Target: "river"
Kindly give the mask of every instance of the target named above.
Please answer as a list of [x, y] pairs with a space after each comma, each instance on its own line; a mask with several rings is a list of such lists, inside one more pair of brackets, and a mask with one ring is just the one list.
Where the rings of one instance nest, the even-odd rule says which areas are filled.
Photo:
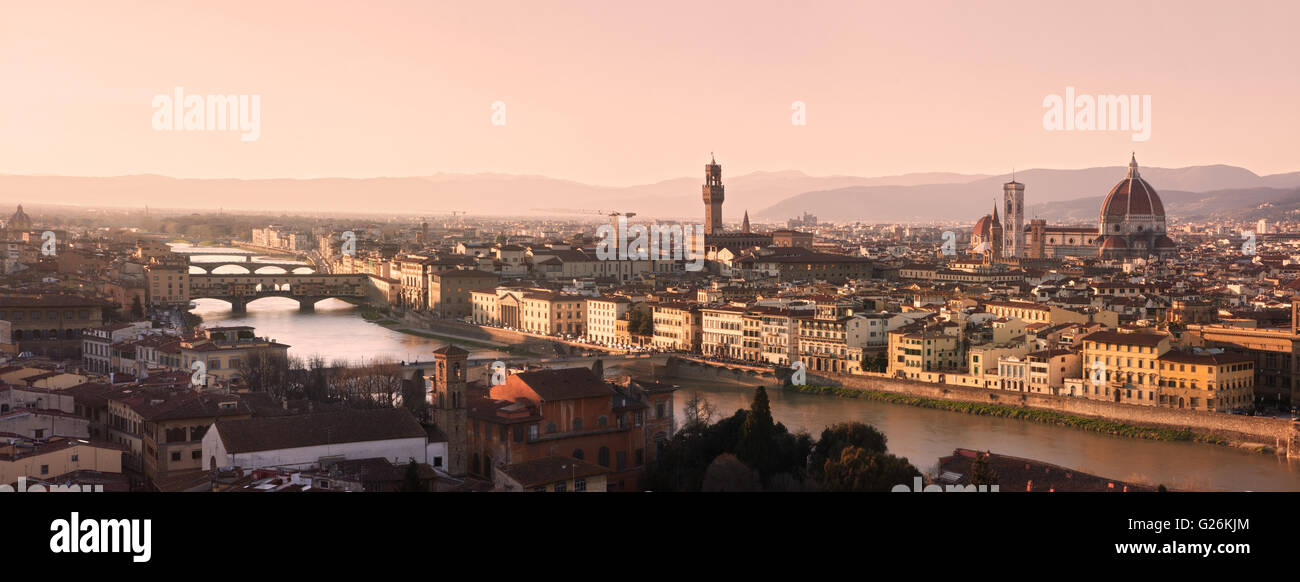
[[[1133, 439], [1025, 421], [952, 412], [868, 400], [795, 393], [768, 389], [773, 418], [793, 432], [807, 431], [817, 438], [825, 427], [838, 422], [857, 421], [871, 424], [887, 436], [889, 452], [906, 458], [922, 472], [934, 467], [940, 457], [951, 455], [955, 448], [975, 449], [1043, 461], [1114, 479], [1165, 485], [1172, 489], [1224, 491], [1300, 491], [1300, 462], [1228, 447], [1196, 443]], [[684, 404], [696, 390], [713, 405], [718, 415], [728, 416], [750, 405], [754, 389], [712, 382], [678, 380], [681, 389], [675, 397], [678, 419], [684, 417]]]

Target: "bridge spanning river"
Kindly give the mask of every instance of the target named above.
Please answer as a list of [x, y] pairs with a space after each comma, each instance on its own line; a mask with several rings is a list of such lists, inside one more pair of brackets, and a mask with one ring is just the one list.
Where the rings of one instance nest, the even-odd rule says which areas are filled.
[[280, 297], [292, 299], [298, 302], [300, 311], [314, 311], [316, 302], [329, 298], [350, 299], [363, 299], [367, 297], [368, 276], [353, 274], [330, 275], [314, 274], [253, 274], [247, 275], [211, 274], [207, 275], [191, 274], [190, 279], [190, 298], [195, 299], [217, 299], [229, 303], [234, 313], [246, 313], [248, 304], [259, 299], [271, 297]]

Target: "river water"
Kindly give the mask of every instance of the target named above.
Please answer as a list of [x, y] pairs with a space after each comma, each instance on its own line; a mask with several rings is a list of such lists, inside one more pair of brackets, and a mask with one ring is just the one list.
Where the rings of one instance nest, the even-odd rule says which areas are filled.
[[[1114, 479], [1165, 485], [1171, 489], [1230, 491], [1300, 491], [1300, 462], [1228, 447], [1194, 443], [1132, 439], [1019, 420], [973, 415], [866, 400], [784, 392], [778, 389], [768, 389], [773, 418], [793, 432], [806, 431], [818, 438], [822, 429], [837, 422], [856, 421], [871, 424], [887, 436], [889, 452], [906, 458], [922, 472], [934, 467], [940, 457], [951, 455], [955, 448], [975, 449], [1043, 461]], [[697, 391], [713, 405], [718, 415], [729, 416], [738, 409], [750, 407], [754, 389], [712, 382], [680, 380], [676, 401], [678, 419], [684, 418], [684, 403]]]
[[[888, 448], [925, 472], [959, 447], [1039, 460], [1110, 478], [1164, 485], [1173, 489], [1251, 491], [1300, 491], [1300, 462], [1215, 445], [1130, 439], [1018, 420], [971, 415], [872, 401], [769, 390], [773, 417], [792, 431], [806, 431], [817, 437], [824, 428], [837, 422], [858, 421], [873, 425], [888, 437]], [[250, 303], [246, 314], [233, 314], [226, 302], [201, 298], [193, 312], [203, 317], [206, 325], [254, 325], [257, 334], [291, 345], [290, 354], [302, 357], [320, 355], [328, 362], [341, 359], [355, 362], [384, 357], [400, 361], [429, 360], [431, 351], [446, 344], [441, 340], [404, 334], [364, 320], [355, 306], [334, 298], [317, 303], [315, 312], [299, 313], [297, 301], [285, 298], [267, 298]], [[719, 414], [728, 416], [750, 404], [754, 389], [724, 384], [681, 380], [676, 400], [678, 419], [682, 418], [685, 401], [697, 390], [713, 404]], [[491, 350], [471, 348], [472, 357], [496, 357]], [[221, 255], [209, 255], [205, 260], [225, 260]]]

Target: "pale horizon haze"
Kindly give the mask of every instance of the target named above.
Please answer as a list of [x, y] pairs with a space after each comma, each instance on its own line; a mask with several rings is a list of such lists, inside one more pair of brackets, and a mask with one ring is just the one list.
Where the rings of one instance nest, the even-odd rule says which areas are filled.
[[[152, 173], [182, 178], [274, 178], [424, 176], [439, 172], [530, 174], [621, 187], [698, 174], [712, 151], [730, 176], [757, 171], [799, 170], [814, 175], [882, 176], [914, 172], [1005, 173], [1013, 169], [1124, 166], [1133, 150], [1143, 166], [1237, 165], [1262, 175], [1299, 170], [1297, 97], [1300, 93], [1300, 2], [1098, 2], [1083, 4], [1024, 2], [337, 2], [333, 1], [6, 2], [0, 25], [0, 173], [105, 176]], [[154, 131], [152, 98], [180, 86], [189, 94], [257, 94], [261, 100], [260, 139], [244, 143], [237, 132]], [[1151, 95], [1151, 139], [1133, 142], [1130, 132], [1046, 131], [1043, 100], [1069, 86], [1081, 94]], [[806, 104], [806, 126], [790, 123], [794, 101]], [[505, 103], [506, 124], [491, 124], [495, 101]]]

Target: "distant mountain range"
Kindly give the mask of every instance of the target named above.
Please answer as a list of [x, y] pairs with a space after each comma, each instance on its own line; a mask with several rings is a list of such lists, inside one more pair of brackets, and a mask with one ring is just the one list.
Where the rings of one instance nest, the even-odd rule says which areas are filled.
[[[699, 220], [702, 214], [701, 178], [677, 178], [646, 185], [611, 187], [530, 175], [480, 174], [437, 174], [430, 176], [353, 179], [180, 179], [154, 175], [103, 177], [0, 175], [0, 199], [11, 203], [244, 210], [282, 210], [288, 212], [388, 212], [432, 216], [458, 211], [479, 215], [577, 215], [589, 210], [635, 212], [640, 216]], [[782, 221], [809, 211], [823, 220], [842, 222], [970, 221], [990, 211], [1009, 175], [977, 175], [946, 173], [918, 173], [884, 177], [810, 176], [798, 171], [777, 171], [723, 177], [726, 188], [725, 219], [737, 223], [746, 209], [754, 220]], [[1169, 214], [1246, 212], [1261, 204], [1300, 204], [1300, 172], [1260, 176], [1240, 167], [1216, 165], [1173, 169], [1141, 168], [1142, 175], [1161, 193]], [[1026, 184], [1027, 212], [1051, 220], [1093, 221], [1102, 197], [1128, 170], [1118, 166], [1075, 170], [1040, 169], [1017, 172], [1016, 179]]]

